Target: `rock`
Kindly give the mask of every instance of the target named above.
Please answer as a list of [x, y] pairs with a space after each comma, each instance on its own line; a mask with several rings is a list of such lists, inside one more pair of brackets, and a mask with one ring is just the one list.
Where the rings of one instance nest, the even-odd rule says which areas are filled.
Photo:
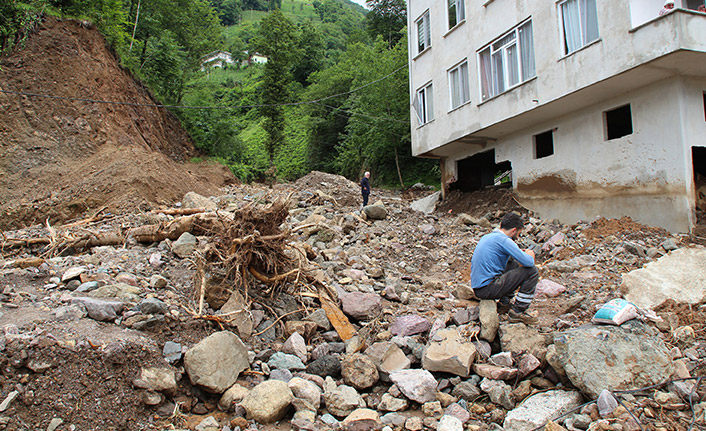
[[528, 375], [536, 369], [542, 364], [533, 354], [527, 354], [522, 356], [519, 363], [519, 373], [521, 378], [522, 378]]
[[500, 352], [491, 356], [489, 359], [489, 363], [496, 366], [503, 367], [512, 367], [514, 362], [513, 363], [512, 352]]
[[293, 377], [288, 383], [289, 388], [292, 390], [293, 394], [297, 399], [301, 399], [307, 402], [314, 410], [318, 410], [320, 406], [322, 392], [316, 384], [310, 381], [297, 377]]
[[269, 380], [261, 383], [253, 388], [243, 399], [240, 404], [244, 408], [247, 413], [247, 417], [256, 421], [262, 424], [268, 424], [280, 420], [286, 414], [287, 410], [294, 398], [294, 396], [287, 383], [277, 380]]
[[607, 387], [613, 390], [630, 390], [648, 386], [665, 381], [672, 375], [674, 368], [669, 350], [650, 327], [636, 320], [632, 320], [620, 326], [599, 326], [587, 325], [570, 331], [555, 333], [554, 339], [557, 355], [556, 359], [570, 381], [590, 397], [597, 398], [603, 389]]
[[241, 338], [246, 340], [249, 339], [252, 334], [255, 323], [254, 313], [250, 313], [249, 306], [239, 291], [234, 290], [231, 294], [226, 302], [220, 308], [220, 313], [228, 315], [228, 318], [237, 329], [238, 334]]
[[354, 387], [359, 390], [370, 388], [378, 382], [379, 378], [378, 370], [373, 360], [364, 354], [356, 353], [344, 358], [341, 362], [341, 373], [345, 383]]
[[118, 300], [128, 302], [136, 303], [141, 300], [140, 296], [141, 290], [139, 287], [133, 286], [123, 283], [117, 283], [110, 285], [104, 286], [90, 292], [90, 297], [95, 298], [113, 300]]
[[85, 273], [87, 270], [87, 268], [82, 266], [78, 266], [80, 267], [73, 267], [64, 272], [61, 278], [61, 283], [66, 283], [71, 280], [79, 278], [81, 274]]
[[476, 349], [478, 355], [482, 360], [486, 360], [491, 356], [492, 350], [490, 345], [487, 341], [481, 340], [473, 341], [473, 344]]
[[348, 415], [358, 408], [365, 408], [365, 402], [363, 399], [353, 387], [345, 385], [341, 385], [325, 391], [323, 396], [326, 408], [331, 414], [340, 417], [344, 417]]
[[481, 390], [477, 386], [470, 382], [466, 381], [460, 383], [455, 386], [451, 394], [456, 397], [464, 400], [470, 403], [481, 395]]
[[541, 361], [546, 355], [546, 339], [536, 328], [525, 325], [521, 323], [515, 323], [513, 324], [503, 324], [500, 330], [500, 344], [503, 351], [510, 352], [520, 352], [525, 351], [530, 353]]
[[319, 328], [325, 331], [331, 330], [331, 324], [324, 310], [322, 309], [318, 309], [306, 317], [305, 316], [304, 320], [314, 322], [317, 326]]
[[703, 263], [706, 259], [706, 248], [699, 246], [677, 249], [655, 261], [646, 264], [643, 268], [635, 270], [623, 275], [621, 289], [626, 299], [639, 307], [652, 309], [668, 299], [672, 299], [679, 303], [697, 304], [703, 301], [706, 295], [702, 282], [706, 277], [706, 267]]
[[382, 395], [380, 402], [378, 406], [378, 410], [392, 412], [403, 411], [407, 409], [409, 404], [407, 400], [394, 397], [388, 393]]
[[225, 411], [231, 411], [234, 403], [238, 403], [244, 399], [250, 391], [246, 388], [238, 384], [234, 384], [234, 385], [224, 392], [218, 402], [218, 407]]
[[8, 395], [0, 404], [0, 413], [6, 411], [9, 407], [12, 402], [16, 399], [19, 394], [20, 393], [16, 390], [12, 390]]
[[430, 417], [439, 418], [443, 415], [443, 410], [439, 401], [433, 401], [431, 402], [427, 402], [422, 405], [422, 412], [426, 417]]
[[197, 245], [198, 245], [198, 241], [196, 237], [188, 232], [183, 232], [180, 236], [176, 241], [172, 243], [172, 252], [177, 256], [181, 258], [185, 258], [191, 256], [195, 250]]
[[430, 322], [424, 317], [417, 315], [405, 315], [397, 318], [395, 320], [392, 324], [389, 329], [393, 335], [404, 336], [408, 336], [423, 333], [427, 331], [431, 328]]
[[322, 377], [331, 376], [338, 376], [341, 372], [341, 363], [337, 356], [329, 355], [325, 355], [308, 364], [306, 368], [306, 373], [317, 375]]
[[98, 288], [100, 284], [96, 281], [87, 281], [89, 282], [81, 283], [75, 290], [75, 292], [89, 292], [94, 290]]
[[435, 400], [437, 381], [429, 371], [418, 369], [410, 369], [391, 372], [389, 376], [392, 382], [396, 384], [400, 391], [408, 398], [419, 403], [423, 403]]
[[422, 358], [422, 367], [429, 371], [436, 371], [452, 373], [462, 377], [468, 377], [472, 365], [476, 354], [476, 350], [472, 343], [465, 338], [461, 336], [456, 328], [450, 328], [437, 331], [431, 338]]
[[54, 431], [65, 422], [60, 418], [53, 418], [50, 422], [48, 426], [46, 431]]
[[374, 410], [366, 408], [359, 408], [350, 413], [342, 422], [342, 424], [347, 431], [371, 431], [380, 428], [381, 422], [378, 413]]
[[285, 382], [286, 383], [290, 381], [293, 376], [292, 372], [286, 369], [281, 369], [277, 368], [279, 369], [272, 369], [269, 374], [271, 380], [280, 380]]
[[194, 429], [197, 431], [216, 431], [220, 429], [218, 421], [212, 416], [208, 416], [197, 424]]
[[551, 280], [545, 279], [541, 279], [538, 283], [536, 287], [536, 295], [541, 295], [547, 297], [556, 297], [560, 295], [566, 291], [566, 287], [562, 285]]
[[582, 403], [582, 399], [581, 394], [575, 391], [554, 390], [536, 394], [527, 399], [518, 407], [507, 413], [503, 425], [504, 431], [530, 431], [543, 426], [548, 421], [569, 411], [578, 406]]
[[177, 362], [181, 359], [182, 355], [182, 348], [181, 344], [170, 341], [167, 341], [164, 346], [162, 352], [164, 357], [168, 362], [173, 364]]
[[372, 359], [376, 366], [381, 380], [385, 381], [389, 381], [389, 373], [400, 370], [407, 369], [411, 366], [411, 361], [397, 345], [391, 342], [379, 342], [366, 349], [365, 354]]
[[382, 309], [381, 304], [381, 299], [379, 295], [372, 293], [352, 292], [341, 296], [342, 311], [347, 315], [358, 320], [366, 320], [381, 313]]
[[449, 405], [445, 411], [443, 415], [452, 416], [460, 420], [462, 424], [466, 423], [470, 420], [471, 416], [467, 409], [462, 406], [458, 403], [454, 402]]
[[489, 342], [492, 342], [496, 337], [499, 326], [499, 319], [495, 300], [481, 300], [480, 302], [479, 317], [481, 324], [480, 338]]
[[149, 390], [143, 392], [142, 397], [142, 402], [146, 405], [153, 406], [161, 404], [165, 398], [161, 393]]
[[436, 431], [463, 431], [464, 429], [463, 422], [456, 417], [448, 415], [444, 415], [440, 420], [437, 426]]
[[662, 248], [666, 251], [673, 251], [678, 249], [678, 247], [674, 239], [672, 238], [668, 238], [661, 244]]
[[404, 427], [406, 430], [413, 431], [419, 431], [423, 429], [424, 428], [424, 424], [422, 418], [415, 416], [413, 416], [408, 418], [405, 422]]
[[511, 386], [507, 385], [503, 381], [484, 378], [481, 382], [480, 387], [483, 392], [487, 393], [491, 401], [496, 404], [500, 405], [509, 410], [514, 408], [515, 403], [512, 397], [512, 390]]
[[174, 391], [177, 387], [175, 373], [172, 369], [155, 367], [143, 367], [138, 378], [133, 381], [134, 386], [143, 389], [155, 391]]
[[153, 297], [142, 300], [139, 304], [138, 307], [141, 313], [146, 314], [165, 314], [168, 310], [168, 306], [162, 301], [156, 298]]
[[417, 211], [421, 212], [425, 214], [431, 214], [435, 210], [437, 202], [441, 199], [441, 191], [434, 192], [430, 195], [415, 201], [410, 204], [411, 209]]
[[285, 353], [294, 355], [298, 357], [302, 362], [306, 362], [307, 358], [307, 348], [306, 343], [304, 339], [298, 332], [294, 332], [285, 342], [282, 347], [282, 352]]
[[94, 320], [103, 321], [111, 321], [116, 319], [119, 313], [121, 313], [124, 306], [123, 302], [106, 300], [87, 297], [78, 297], [71, 300], [72, 304], [80, 304], [85, 307], [88, 316]]
[[478, 320], [479, 316], [479, 307], [470, 307], [468, 308], [463, 308], [456, 311], [452, 317], [452, 320], [457, 326], [464, 325], [472, 321]]
[[247, 348], [237, 336], [229, 331], [223, 331], [212, 334], [187, 351], [184, 357], [184, 365], [192, 384], [202, 386], [211, 392], [220, 394], [233, 385], [241, 371], [249, 367]]
[[271, 356], [267, 363], [272, 369], [280, 368], [290, 370], [304, 370], [306, 367], [300, 358], [294, 355], [288, 354], [281, 352], [277, 352]]
[[217, 209], [217, 204], [205, 197], [201, 195], [194, 192], [187, 192], [184, 196], [182, 200], [182, 207], [186, 209], [204, 209], [208, 211], [212, 211]]
[[488, 364], [483, 364], [479, 363], [473, 365], [473, 369], [476, 374], [482, 377], [487, 378], [493, 380], [508, 380], [515, 379], [518, 374], [518, 370], [514, 368], [504, 367], [499, 367], [494, 365]]
[[387, 210], [381, 201], [374, 204], [363, 207], [363, 211], [365, 215], [366, 215], [368, 219], [377, 220], [384, 220], [387, 216]]
[[121, 283], [136, 287], [138, 287], [139, 283], [137, 277], [133, 274], [125, 272], [122, 272], [115, 276], [115, 282], [119, 284]]

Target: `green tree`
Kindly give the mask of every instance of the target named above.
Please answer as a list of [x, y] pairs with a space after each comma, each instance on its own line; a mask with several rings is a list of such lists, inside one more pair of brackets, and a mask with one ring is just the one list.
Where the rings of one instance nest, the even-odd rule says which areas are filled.
[[153, 53], [144, 64], [144, 72], [147, 84], [153, 89], [164, 103], [175, 104], [180, 102], [182, 95], [184, 80], [184, 76], [185, 56], [172, 33], [166, 30], [156, 41], [151, 49]]
[[406, 10], [406, 5], [404, 0], [367, 0], [366, 3], [370, 10], [366, 16], [368, 31], [373, 38], [380, 34], [387, 43], [390, 49], [401, 39], [403, 33], [402, 29], [406, 26], [407, 19]]
[[295, 26], [284, 15], [281, 10], [277, 9], [268, 14], [261, 22], [259, 30], [253, 45], [258, 52], [268, 56], [268, 60], [264, 68], [262, 84], [260, 90], [260, 99], [263, 106], [259, 111], [264, 118], [263, 127], [267, 133], [268, 139], [265, 146], [270, 159], [270, 165], [274, 165], [275, 152], [283, 145], [285, 123], [284, 110], [281, 104], [290, 101], [289, 87], [291, 80], [291, 66], [297, 55], [297, 47], [298, 36]]
[[324, 63], [324, 46], [321, 34], [313, 24], [306, 22], [300, 26], [300, 33], [298, 51], [299, 54], [295, 60], [293, 71], [294, 80], [305, 86], [309, 84], [307, 80], [310, 74], [321, 69]]
[[213, 8], [216, 12], [222, 24], [226, 26], [235, 25], [240, 21], [242, 14], [242, 3], [238, 0], [209, 0]]

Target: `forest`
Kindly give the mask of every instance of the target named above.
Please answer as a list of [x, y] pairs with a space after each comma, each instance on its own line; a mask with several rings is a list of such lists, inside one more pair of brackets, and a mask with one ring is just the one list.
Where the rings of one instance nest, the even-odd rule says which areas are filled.
[[[439, 169], [436, 161], [412, 158], [410, 143], [410, 106], [408, 86], [406, 8], [404, 0], [368, 0], [365, 8], [348, 0], [5, 0], [0, 5], [0, 55], [19, 49], [45, 14], [91, 22], [99, 29], [124, 66], [149, 89], [157, 100], [178, 117], [204, 156], [228, 166], [241, 181], [290, 181], [316, 170], [340, 174], [356, 182], [366, 170], [371, 172], [374, 187], [406, 188], [417, 182], [438, 185]], [[218, 50], [230, 53], [230, 59], [216, 67], [203, 61]]]

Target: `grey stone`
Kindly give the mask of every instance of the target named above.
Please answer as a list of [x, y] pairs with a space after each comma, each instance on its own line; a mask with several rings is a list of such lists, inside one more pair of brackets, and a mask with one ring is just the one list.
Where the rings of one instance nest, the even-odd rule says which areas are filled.
[[466, 381], [467, 382], [462, 382], [456, 385], [452, 391], [452, 395], [457, 398], [459, 398], [469, 402], [473, 401], [481, 395], [481, 390], [477, 386], [470, 382]]
[[89, 292], [94, 290], [98, 288], [99, 286], [98, 282], [96, 281], [88, 281], [90, 282], [81, 283], [75, 290], [75, 292]]
[[197, 238], [193, 235], [185, 231], [172, 245], [172, 252], [177, 256], [181, 258], [185, 258], [191, 256], [195, 250], [198, 243]]
[[492, 342], [496, 337], [499, 326], [499, 319], [497, 311], [497, 306], [495, 300], [481, 300], [480, 302], [479, 317], [481, 324], [480, 338], [489, 342]]
[[54, 431], [65, 422], [60, 418], [52, 418], [52, 419], [47, 427], [46, 431]]
[[78, 278], [82, 274], [86, 272], [87, 268], [83, 266], [78, 266], [80, 267], [74, 267], [70, 268], [63, 273], [61, 278], [61, 282], [65, 283], [69, 281], [70, 280]]
[[565, 413], [578, 406], [582, 403], [582, 399], [581, 394], [575, 391], [555, 390], [536, 394], [528, 398], [518, 407], [510, 411], [506, 416], [503, 425], [504, 431], [529, 431], [543, 426], [550, 420]]
[[59, 321], [80, 319], [87, 316], [87, 310], [85, 306], [77, 304], [74, 304], [69, 306], [63, 306], [59, 307], [52, 311], [52, 316], [53, 314], [55, 320]]
[[360, 390], [370, 388], [378, 382], [379, 378], [378, 370], [373, 360], [364, 354], [357, 353], [344, 357], [341, 363], [341, 373], [345, 383], [354, 387]]
[[90, 292], [89, 291], [89, 296], [93, 298], [112, 300], [118, 300], [128, 302], [136, 303], [141, 300], [140, 296], [141, 290], [139, 287], [129, 285], [125, 283], [117, 283], [109, 285], [103, 286]]
[[102, 321], [110, 321], [115, 320], [124, 307], [123, 303], [119, 301], [114, 301], [85, 297], [72, 298], [72, 304], [80, 304], [84, 306], [89, 317], [95, 320]]
[[519, 323], [512, 324], [503, 324], [500, 329], [500, 344], [504, 352], [521, 352], [525, 351], [530, 353], [542, 361], [546, 355], [546, 339], [536, 328]]
[[223, 393], [223, 394], [219, 400], [218, 404], [221, 409], [225, 411], [231, 411], [234, 403], [239, 403], [249, 393], [249, 389], [246, 388], [236, 383]]
[[352, 292], [341, 296], [342, 311], [347, 315], [358, 320], [366, 320], [381, 313], [382, 309], [381, 304], [381, 298], [378, 294], [357, 292]]
[[431, 328], [431, 323], [424, 317], [417, 315], [404, 315], [395, 319], [395, 320], [390, 327], [389, 330], [393, 335], [404, 336], [408, 336], [423, 333], [427, 331]]
[[512, 387], [499, 380], [493, 380], [485, 378], [481, 381], [480, 386], [481, 390], [487, 394], [493, 403], [500, 405], [509, 410], [515, 408], [515, 403], [512, 396]]
[[667, 251], [673, 251], [678, 249], [678, 247], [674, 239], [672, 238], [667, 238], [661, 245], [664, 250]]
[[294, 332], [285, 342], [282, 347], [282, 352], [285, 353], [294, 355], [298, 357], [302, 362], [306, 362], [307, 358], [307, 349], [306, 342], [302, 336], [298, 332]]
[[187, 351], [184, 357], [184, 365], [192, 384], [202, 386], [208, 391], [220, 394], [233, 385], [241, 371], [249, 368], [248, 353], [247, 348], [236, 335], [228, 331], [222, 331], [212, 334]]
[[608, 387], [612, 390], [630, 390], [648, 386], [662, 382], [668, 379], [674, 371], [674, 367], [669, 350], [653, 330], [648, 326], [636, 320], [631, 320], [620, 326], [598, 326], [588, 325], [572, 330], [554, 334], [554, 341], [557, 354], [556, 361], [570, 381], [590, 397], [596, 398], [604, 388]]
[[387, 209], [385, 207], [381, 202], [374, 203], [376, 204], [365, 206], [363, 209], [363, 211], [367, 217], [367, 218], [375, 220], [382, 220], [386, 218], [388, 213]]
[[338, 417], [344, 417], [348, 415], [358, 408], [362, 408], [365, 407], [365, 402], [358, 392], [353, 387], [345, 385], [341, 385], [325, 391], [323, 396], [326, 408], [330, 413]]
[[394, 397], [388, 393], [385, 393], [381, 398], [380, 402], [377, 408], [382, 411], [392, 412], [403, 411], [407, 409], [409, 404], [407, 400], [399, 398]]
[[479, 340], [477, 341], [473, 341], [473, 344], [476, 349], [478, 356], [483, 360], [487, 360], [491, 356], [492, 350], [491, 346], [487, 341], [483, 340]]
[[146, 314], [165, 314], [168, 310], [168, 306], [162, 301], [154, 297], [150, 297], [143, 300], [139, 303], [138, 307], [141, 313]]
[[289, 382], [292, 378], [293, 377], [292, 372], [286, 369], [273, 369], [270, 373], [270, 379], [275, 380], [280, 380], [285, 382]]
[[479, 316], [479, 307], [475, 307], [463, 308], [456, 311], [452, 317], [453, 323], [459, 326], [467, 324], [472, 321], [478, 320]]
[[164, 357], [168, 362], [173, 364], [177, 362], [181, 359], [182, 355], [182, 348], [181, 344], [170, 341], [167, 341], [164, 346], [162, 352]]
[[281, 352], [277, 352], [271, 356], [267, 363], [272, 369], [278, 368], [290, 370], [302, 370], [306, 369], [306, 367], [300, 358], [294, 355], [288, 354]]
[[134, 387], [155, 391], [172, 391], [177, 388], [177, 384], [174, 370], [168, 368], [150, 367], [143, 367], [138, 378], [133, 381]]
[[703, 281], [706, 277], [706, 248], [698, 246], [674, 250], [667, 255], [647, 264], [642, 268], [623, 274], [621, 289], [626, 299], [639, 307], [653, 309], [669, 298], [679, 303], [697, 304], [703, 301], [706, 296], [706, 291], [703, 287]]
[[378, 370], [381, 380], [385, 381], [389, 381], [389, 373], [397, 370], [408, 369], [411, 365], [411, 361], [397, 345], [391, 342], [378, 342], [366, 349], [365, 354], [372, 359]]
[[452, 373], [462, 377], [468, 376], [476, 354], [475, 346], [466, 338], [461, 336], [456, 328], [448, 328], [437, 331], [431, 338], [422, 358], [422, 364], [423, 368], [429, 371], [435, 371]]
[[266, 424], [274, 422], [283, 418], [286, 413], [289, 406], [294, 399], [294, 395], [286, 383], [278, 380], [268, 380], [254, 387], [243, 399], [240, 404], [244, 408], [247, 413], [248, 418], [253, 419], [262, 424]]
[[444, 415], [439, 421], [437, 426], [436, 431], [463, 431], [464, 427], [462, 421], [456, 417], [448, 415]]
[[404, 415], [396, 412], [391, 412], [386, 414], [381, 417], [381, 421], [383, 424], [392, 426], [397, 428], [401, 428], [404, 424], [407, 418], [408, 417]]
[[304, 400], [316, 410], [318, 410], [320, 406], [322, 392], [318, 385], [308, 380], [298, 377], [294, 377], [287, 383], [296, 398]]
[[20, 393], [16, 390], [12, 390], [8, 395], [0, 404], [0, 412], [3, 412], [7, 410], [12, 402], [16, 399], [19, 394]]
[[435, 400], [437, 381], [429, 371], [418, 369], [410, 369], [391, 372], [389, 376], [392, 382], [396, 384], [400, 391], [408, 398], [419, 403], [423, 403]]
[[322, 377], [339, 375], [341, 371], [341, 364], [340, 359], [332, 355], [325, 355], [308, 364], [306, 368], [306, 373], [317, 375]]
[[165, 288], [168, 284], [168, 280], [164, 277], [160, 275], [152, 275], [150, 278], [149, 284], [151, 288], [156, 289], [160, 289]]
[[306, 320], [311, 321], [317, 324], [318, 327], [325, 331], [331, 330], [331, 324], [324, 310], [322, 309], [318, 309], [303, 319]]
[[439, 201], [441, 196], [441, 192], [437, 191], [423, 198], [419, 199], [415, 201], [410, 204], [411, 209], [417, 211], [421, 212], [425, 214], [431, 214], [435, 210], [437, 202]]
[[471, 416], [467, 409], [460, 404], [456, 402], [449, 404], [443, 414], [455, 417], [460, 420], [464, 424], [470, 420]]
[[182, 207], [186, 209], [198, 209], [202, 208], [208, 211], [216, 210], [218, 206], [214, 202], [207, 198], [201, 195], [194, 192], [187, 192], [184, 196], [182, 200]]

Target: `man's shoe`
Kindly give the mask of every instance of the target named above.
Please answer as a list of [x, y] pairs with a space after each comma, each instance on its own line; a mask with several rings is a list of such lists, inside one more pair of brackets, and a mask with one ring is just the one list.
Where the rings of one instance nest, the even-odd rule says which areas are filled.
[[538, 325], [538, 318], [535, 316], [530, 314], [526, 311], [522, 312], [514, 311], [516, 310], [512, 309], [508, 312], [508, 321], [511, 323], [523, 323], [527, 325]]
[[499, 301], [497, 303], [497, 312], [500, 314], [508, 313], [510, 310], [511, 305], [508, 303], [506, 304]]

